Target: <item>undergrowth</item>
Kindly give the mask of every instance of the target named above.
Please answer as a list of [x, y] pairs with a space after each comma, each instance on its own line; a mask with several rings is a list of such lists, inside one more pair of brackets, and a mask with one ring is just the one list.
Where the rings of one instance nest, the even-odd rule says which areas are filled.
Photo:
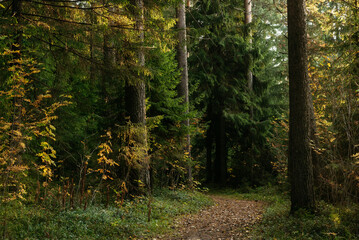
[[[59, 211], [51, 210], [31, 205], [13, 205], [6, 208], [0, 208], [0, 216], [4, 216], [4, 211], [7, 211], [6, 226], [6, 239], [144, 239], [165, 234], [170, 231], [173, 218], [182, 214], [192, 213], [204, 207], [212, 204], [212, 200], [200, 193], [184, 191], [157, 190], [154, 195], [152, 206], [151, 222], [147, 222], [147, 199], [139, 197], [131, 201], [126, 201], [121, 208], [113, 206], [106, 208], [102, 205], [90, 206], [85, 210], [79, 209]], [[359, 205], [336, 206], [323, 202], [318, 203], [318, 211], [314, 214], [303, 211], [298, 212], [294, 215], [289, 214], [290, 206], [289, 193], [278, 187], [267, 186], [255, 189], [235, 190], [215, 190], [210, 193], [243, 200], [264, 201], [264, 212], [262, 221], [252, 229], [250, 239], [359, 239]], [[5, 227], [3, 223], [0, 227], [2, 237]]]
[[300, 211], [293, 215], [289, 215], [290, 207], [289, 193], [285, 189], [271, 186], [254, 189], [236, 190], [216, 190], [215, 193], [238, 199], [247, 200], [263, 201], [265, 204], [263, 218], [259, 224], [255, 226], [251, 234], [251, 239], [306, 239], [359, 239], [359, 206], [354, 204], [353, 205], [337, 206], [320, 201], [317, 206], [317, 212], [313, 214], [304, 211]]
[[[1, 223], [6, 222], [6, 239], [95, 239], [141, 239], [159, 234], [163, 234], [167, 232], [174, 217], [183, 214], [194, 212], [205, 206], [211, 205], [212, 201], [207, 197], [200, 193], [196, 192], [163, 190], [159, 190], [155, 192], [152, 204], [151, 222], [147, 222], [147, 206], [148, 200], [144, 198], [137, 198], [131, 201], [125, 202], [122, 207], [109, 206], [108, 209], [101, 205], [95, 206], [89, 206], [86, 210], [80, 209], [67, 210], [59, 211], [42, 208], [38, 206], [30, 206], [17, 204], [4, 208], [0, 208], [0, 216], [5, 216], [3, 211], [7, 211], [7, 219]], [[1, 236], [3, 236], [5, 225], [0, 225]]]

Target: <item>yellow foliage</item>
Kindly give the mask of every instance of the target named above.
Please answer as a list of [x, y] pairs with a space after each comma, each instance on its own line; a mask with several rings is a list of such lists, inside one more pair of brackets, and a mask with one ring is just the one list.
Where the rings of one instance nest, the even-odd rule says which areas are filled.
[[[55, 166], [56, 152], [47, 140], [56, 140], [54, 132], [57, 129], [50, 123], [56, 118], [55, 110], [66, 105], [70, 104], [70, 102], [65, 101], [48, 106], [43, 100], [52, 98], [50, 91], [38, 96], [34, 101], [28, 96], [29, 84], [31, 81], [29, 77], [40, 72], [36, 67], [37, 63], [31, 59], [18, 59], [13, 58], [8, 63], [11, 74], [9, 78], [9, 89], [5, 91], [0, 91], [0, 95], [9, 102], [14, 104], [11, 111], [22, 114], [13, 114], [14, 118], [9, 121], [4, 118], [0, 118], [0, 137], [7, 140], [0, 143], [0, 175], [7, 177], [7, 186], [14, 186], [14, 190], [10, 191], [2, 196], [4, 201], [9, 201], [17, 199], [24, 199], [26, 192], [26, 184], [22, 182], [23, 176], [27, 176], [27, 170], [34, 169], [40, 172], [40, 174], [50, 180], [53, 175], [52, 167]], [[35, 155], [41, 159], [40, 163], [23, 159], [23, 153], [26, 149], [28, 141], [41, 137], [40, 151]], [[11, 55], [19, 52], [5, 49], [0, 55]]]

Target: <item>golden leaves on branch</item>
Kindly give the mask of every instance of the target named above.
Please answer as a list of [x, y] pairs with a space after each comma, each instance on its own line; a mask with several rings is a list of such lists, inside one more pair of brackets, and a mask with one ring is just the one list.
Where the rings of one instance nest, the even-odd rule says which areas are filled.
[[99, 148], [98, 156], [97, 161], [100, 167], [99, 169], [95, 170], [95, 172], [97, 172], [101, 174], [102, 175], [102, 179], [105, 180], [110, 179], [108, 180], [113, 180], [113, 177], [111, 176], [111, 172], [109, 169], [109, 167], [119, 166], [120, 165], [109, 156], [113, 152], [112, 147], [111, 138], [112, 140], [112, 135], [111, 131], [106, 131], [106, 135], [101, 136], [106, 139], [106, 141], [100, 144], [98, 148]]
[[[21, 53], [18, 51], [14, 51], [6, 49], [0, 54], [2, 56], [9, 56], [8, 66], [9, 76], [6, 80], [6, 89], [0, 90], [0, 96], [3, 103], [9, 105], [8, 112], [4, 113], [0, 119], [0, 183], [5, 190], [0, 201], [9, 201], [17, 199], [24, 199], [27, 185], [23, 180], [29, 170], [39, 171], [48, 183], [53, 175], [53, 167], [55, 166], [56, 152], [49, 141], [55, 141], [56, 137], [54, 131], [57, 129], [52, 125], [52, 121], [57, 118], [55, 111], [59, 108], [71, 104], [67, 96], [63, 97], [64, 101], [60, 102], [49, 103], [52, 97], [50, 93], [40, 94], [35, 100], [31, 100], [31, 96], [29, 92], [31, 88], [29, 76], [39, 73], [41, 71], [36, 67], [38, 64], [34, 59], [12, 58], [12, 55]], [[24, 159], [24, 153], [27, 149], [28, 143], [34, 140], [40, 140], [40, 151], [36, 150], [36, 147], [32, 147], [30, 154], [34, 153], [39, 158], [34, 158], [28, 157]], [[37, 160], [40, 159], [40, 164]]]

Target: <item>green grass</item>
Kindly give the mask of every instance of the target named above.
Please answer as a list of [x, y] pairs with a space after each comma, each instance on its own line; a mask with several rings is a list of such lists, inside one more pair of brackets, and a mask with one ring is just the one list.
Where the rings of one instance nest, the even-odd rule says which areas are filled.
[[251, 232], [252, 239], [301, 239], [305, 240], [310, 239], [359, 239], [359, 206], [354, 204], [345, 206], [334, 206], [322, 201], [318, 203], [318, 211], [314, 214], [303, 211], [299, 211], [294, 215], [289, 215], [290, 207], [289, 195], [287, 191], [279, 188], [270, 186], [258, 188], [254, 190], [218, 190], [213, 193], [239, 199], [264, 201], [266, 204], [263, 219], [258, 225], [254, 227], [252, 234]]
[[[169, 231], [173, 218], [179, 215], [194, 212], [204, 207], [212, 204], [211, 200], [201, 193], [184, 191], [159, 190], [155, 193], [152, 204], [152, 218], [151, 222], [147, 222], [147, 199], [143, 198], [138, 198], [132, 201], [125, 202], [122, 208], [112, 206], [107, 208], [100, 206], [90, 206], [85, 211], [80, 209], [61, 211], [52, 211], [35, 206], [15, 205], [7, 207], [7, 220], [6, 233], [7, 239], [130, 239], [143, 238], [159, 234], [163, 234]], [[4, 231], [3, 223], [0, 227], [1, 239]], [[4, 208], [0, 208], [0, 216], [4, 216]]]
[[[152, 221], [147, 223], [147, 199], [141, 198], [125, 202], [122, 208], [115, 207], [91, 206], [85, 211], [80, 209], [60, 211], [44, 209], [37, 206], [15, 205], [7, 207], [7, 220], [6, 233], [7, 239], [142, 239], [165, 234], [171, 230], [171, 225], [175, 217], [182, 214], [192, 213], [204, 207], [212, 204], [211, 199], [200, 193], [184, 191], [158, 190], [154, 195], [152, 206]], [[350, 206], [335, 206], [322, 202], [318, 202], [318, 213], [312, 214], [302, 211], [293, 216], [289, 214], [290, 202], [286, 191], [277, 187], [268, 186], [255, 189], [233, 190], [213, 190], [209, 193], [238, 199], [253, 200], [266, 202], [263, 220], [253, 228], [251, 235], [253, 239], [355, 239], [359, 239], [359, 206], [354, 204]], [[0, 238], [2, 239], [4, 228], [2, 219], [4, 215], [4, 208], [0, 208]]]

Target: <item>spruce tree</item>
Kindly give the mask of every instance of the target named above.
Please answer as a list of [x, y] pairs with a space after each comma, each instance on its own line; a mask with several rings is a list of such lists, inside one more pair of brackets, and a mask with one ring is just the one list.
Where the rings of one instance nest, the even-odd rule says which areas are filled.
[[310, 102], [309, 98], [311, 97], [309, 89], [307, 55], [307, 35], [306, 28], [305, 5], [303, 0], [288, 0], [288, 46], [289, 68], [289, 81], [290, 107], [289, 130], [289, 157], [288, 162], [290, 185], [291, 183], [291, 212], [294, 212], [301, 208], [311, 210], [315, 209], [314, 193], [313, 172], [312, 159], [310, 145]]

